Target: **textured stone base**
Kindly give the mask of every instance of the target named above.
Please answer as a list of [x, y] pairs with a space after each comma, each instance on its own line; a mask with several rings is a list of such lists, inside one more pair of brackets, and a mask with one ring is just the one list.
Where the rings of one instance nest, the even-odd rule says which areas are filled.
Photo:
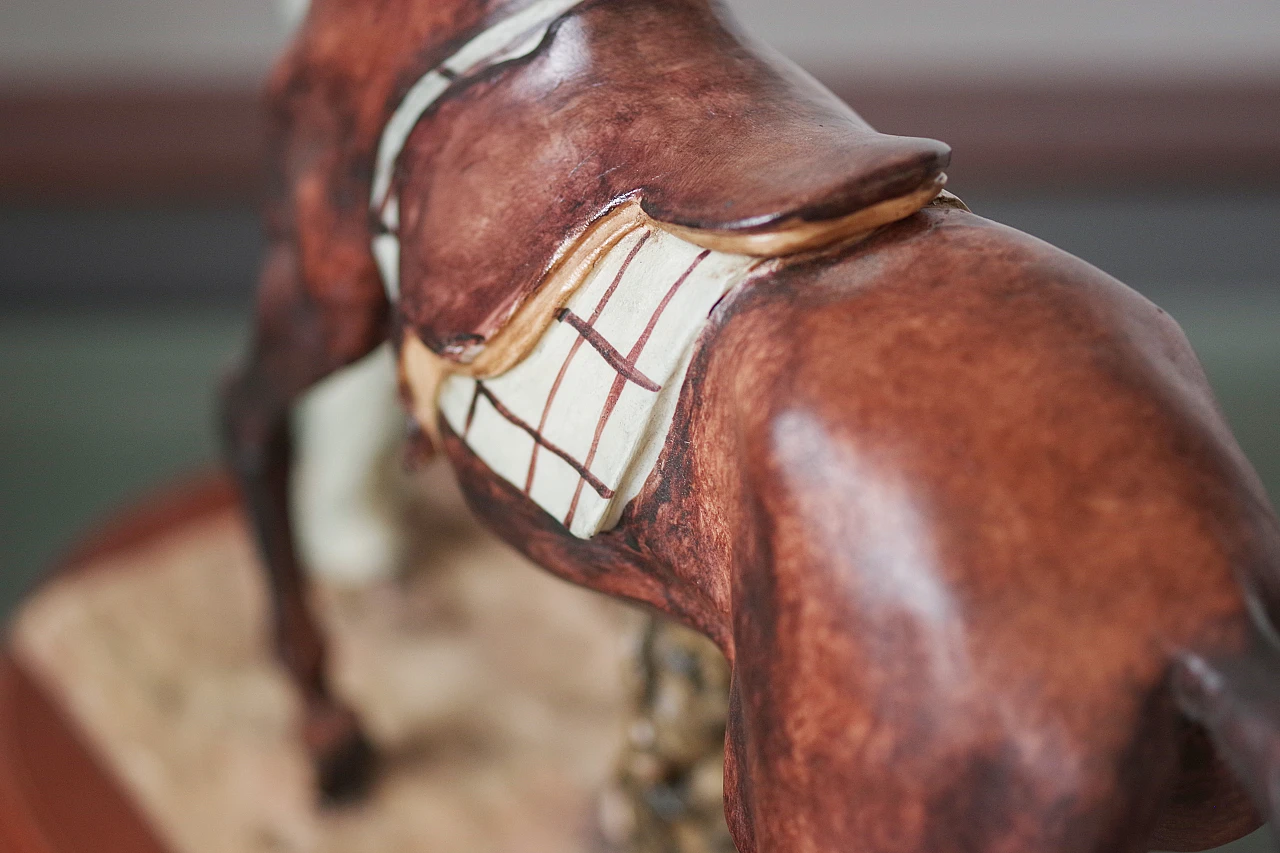
[[341, 852], [570, 853], [598, 848], [597, 795], [615, 775], [630, 709], [627, 667], [640, 619], [635, 612], [542, 574], [472, 524], [446, 477], [430, 477], [413, 523], [422, 533], [414, 571], [398, 581], [357, 589], [323, 588], [317, 602], [334, 638], [334, 667], [340, 690], [361, 713], [385, 758], [373, 796], [358, 806], [323, 813], [315, 808], [310, 773], [296, 736], [297, 703], [267, 648], [264, 589], [240, 514], [227, 510], [193, 520], [46, 586], [22, 611], [11, 636], [15, 656], [69, 715], [174, 853]]

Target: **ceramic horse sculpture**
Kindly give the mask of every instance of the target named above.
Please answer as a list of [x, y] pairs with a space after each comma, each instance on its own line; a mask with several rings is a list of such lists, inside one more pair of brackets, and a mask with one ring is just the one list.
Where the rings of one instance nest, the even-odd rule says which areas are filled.
[[1098, 270], [1039, 241], [973, 215], [941, 191], [949, 150], [939, 142], [881, 135], [801, 72], [749, 41], [705, 0], [317, 0], [272, 81], [275, 184], [252, 353], [226, 388], [225, 441], [261, 543], [274, 594], [279, 653], [306, 699], [305, 738], [330, 796], [359, 784], [371, 749], [324, 679], [324, 644], [310, 616], [289, 517], [290, 407], [310, 385], [390, 341], [417, 457], [446, 456], [474, 511], [509, 543], [560, 577], [661, 610], [712, 637], [733, 666], [725, 783], [726, 816], [740, 851], [1113, 851], [1205, 848], [1239, 836], [1276, 811], [1280, 758], [1280, 528], [1259, 481], [1237, 446], [1181, 331], [1160, 309]]

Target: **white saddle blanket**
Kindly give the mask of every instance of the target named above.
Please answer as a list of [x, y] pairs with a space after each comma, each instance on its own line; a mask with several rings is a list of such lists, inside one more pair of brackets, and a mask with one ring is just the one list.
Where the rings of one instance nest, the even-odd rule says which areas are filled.
[[759, 258], [707, 251], [656, 228], [641, 228], [619, 241], [595, 268], [526, 359], [499, 377], [481, 380], [455, 374], [443, 382], [437, 402], [446, 422], [494, 472], [518, 488], [580, 538], [614, 527], [626, 503], [637, 494], [656, 463], [666, 439], [696, 339], [717, 301], [762, 262]]

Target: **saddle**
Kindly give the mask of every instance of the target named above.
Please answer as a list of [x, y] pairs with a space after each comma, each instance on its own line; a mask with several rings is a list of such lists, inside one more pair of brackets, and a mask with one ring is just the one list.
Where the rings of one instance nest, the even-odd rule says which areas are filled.
[[504, 347], [502, 357], [481, 357], [516, 314], [543, 302], [517, 339], [532, 340], [572, 289], [565, 263], [581, 264], [614, 240], [603, 223], [625, 222], [624, 232], [642, 217], [694, 244], [725, 252], [773, 258], [849, 240], [917, 211], [940, 193], [950, 149], [939, 141], [882, 135], [805, 73], [738, 32], [706, 0], [615, 0], [579, 3], [536, 0], [497, 38], [502, 21], [460, 43], [459, 53], [424, 76], [384, 133], [383, 156], [391, 166], [385, 190], [375, 187], [373, 211], [376, 227], [395, 236], [394, 256], [381, 264], [407, 327], [453, 370], [490, 375], [516, 361], [521, 347]]

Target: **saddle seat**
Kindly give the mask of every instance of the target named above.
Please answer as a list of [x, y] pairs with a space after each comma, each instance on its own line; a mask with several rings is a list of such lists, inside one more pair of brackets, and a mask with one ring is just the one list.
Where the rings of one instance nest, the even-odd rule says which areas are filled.
[[571, 258], [578, 266], [600, 252], [643, 218], [690, 242], [719, 252], [774, 257], [848, 241], [916, 211], [940, 193], [950, 149], [940, 141], [881, 135], [816, 81], [781, 57], [747, 39], [706, 0], [598, 0], [574, 6], [552, 21], [531, 51], [456, 76], [407, 133], [391, 179], [398, 244], [398, 304], [408, 332], [455, 371], [490, 376], [518, 361], [522, 346], [507, 346], [485, 358], [485, 349], [522, 313], [523, 333], [503, 335], [532, 341], [571, 292], [574, 277], [563, 268]]

